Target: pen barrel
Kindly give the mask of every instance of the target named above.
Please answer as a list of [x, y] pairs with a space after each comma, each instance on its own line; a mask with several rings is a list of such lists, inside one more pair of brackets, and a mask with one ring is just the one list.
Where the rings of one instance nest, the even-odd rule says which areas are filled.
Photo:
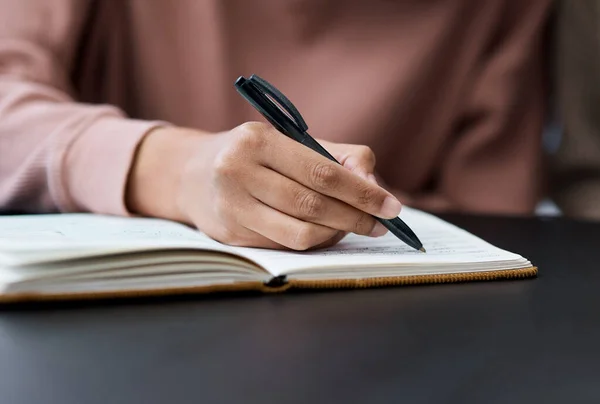
[[340, 164], [330, 153], [315, 140], [310, 136], [308, 134], [304, 134], [303, 138], [301, 141], [302, 144], [308, 147], [322, 155], [327, 158], [339, 164]]
[[377, 220], [393, 234], [408, 245], [418, 250], [424, 247], [416, 235], [401, 219], [397, 217], [393, 219], [389, 220], [376, 217]]

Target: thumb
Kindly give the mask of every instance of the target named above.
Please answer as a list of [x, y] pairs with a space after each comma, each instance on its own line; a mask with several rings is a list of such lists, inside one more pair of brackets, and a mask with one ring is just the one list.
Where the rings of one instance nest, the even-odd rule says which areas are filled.
[[375, 155], [371, 149], [367, 146], [361, 145], [343, 144], [324, 141], [318, 140], [338, 161], [342, 165], [349, 170], [363, 178], [374, 183], [378, 183], [375, 179], [374, 172], [376, 161]]

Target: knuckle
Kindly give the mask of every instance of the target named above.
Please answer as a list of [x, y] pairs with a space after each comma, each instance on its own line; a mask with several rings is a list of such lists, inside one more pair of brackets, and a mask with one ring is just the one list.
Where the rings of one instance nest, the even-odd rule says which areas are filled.
[[237, 126], [236, 130], [242, 133], [247, 132], [247, 133], [258, 132], [265, 132], [269, 126], [264, 123], [260, 122], [248, 121], [250, 122], [245, 122], [238, 126]]
[[317, 163], [312, 167], [311, 174], [312, 181], [315, 186], [319, 189], [333, 189], [337, 188], [340, 180], [336, 170], [332, 164], [324, 163]]
[[244, 131], [254, 131], [254, 130], [262, 128], [263, 124], [259, 122], [253, 121], [247, 121], [237, 126], [237, 129]]
[[381, 199], [377, 190], [370, 186], [362, 186], [357, 193], [357, 203], [362, 207], [366, 207], [374, 205]]
[[266, 130], [265, 125], [257, 122], [248, 122], [241, 125], [237, 128], [236, 141], [236, 145], [244, 150], [257, 150], [263, 148], [266, 142], [265, 135]]
[[231, 174], [235, 171], [235, 160], [230, 152], [226, 151], [219, 154], [215, 160], [213, 165], [214, 171], [218, 177], [227, 176]]
[[325, 207], [325, 203], [324, 198], [320, 195], [314, 192], [310, 191], [302, 191], [297, 193], [296, 200], [296, 209], [299, 214], [305, 218], [312, 219], [316, 218], [323, 214]]
[[376, 158], [375, 154], [371, 148], [367, 146], [361, 146], [360, 149], [359, 153], [362, 159], [368, 164], [372, 166], [374, 166], [376, 162]]

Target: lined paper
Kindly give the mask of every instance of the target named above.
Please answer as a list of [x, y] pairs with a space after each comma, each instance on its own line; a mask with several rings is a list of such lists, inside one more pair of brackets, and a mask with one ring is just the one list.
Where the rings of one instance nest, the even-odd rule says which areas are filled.
[[[310, 268], [324, 270], [339, 268], [363, 268], [394, 265], [430, 266], [437, 267], [446, 264], [478, 264], [496, 262], [504, 263], [511, 261], [518, 262], [519, 267], [527, 262], [521, 256], [498, 248], [463, 230], [432, 215], [404, 207], [401, 217], [415, 232], [422, 242], [428, 253], [415, 250], [405, 244], [390, 233], [380, 238], [373, 238], [351, 234], [335, 246], [327, 249], [309, 252], [286, 252], [245, 248], [235, 248], [239, 253], [249, 257], [263, 266], [270, 272], [276, 275], [286, 274]], [[483, 267], [486, 265], [464, 265], [464, 268]]]

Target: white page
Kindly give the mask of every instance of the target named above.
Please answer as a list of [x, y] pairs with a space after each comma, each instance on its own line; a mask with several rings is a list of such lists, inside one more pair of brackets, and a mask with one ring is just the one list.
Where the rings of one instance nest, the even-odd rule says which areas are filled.
[[305, 269], [366, 268], [405, 265], [437, 266], [455, 263], [464, 268], [468, 268], [468, 263], [499, 262], [528, 262], [521, 257], [499, 249], [462, 230], [431, 215], [405, 207], [400, 216], [419, 236], [428, 252], [424, 254], [410, 248], [390, 234], [378, 239], [350, 235], [331, 249], [300, 253], [224, 246], [197, 231], [180, 224], [155, 219], [131, 218], [83, 214], [16, 216], [0, 217], [0, 264], [11, 265], [23, 265], [39, 262], [120, 252], [178, 248], [221, 251], [244, 256], [256, 262], [274, 275], [289, 273]]
[[229, 247], [222, 245], [201, 233], [181, 224], [156, 219], [119, 217], [87, 214], [59, 214], [55, 215], [29, 215], [0, 217], [0, 263], [11, 264], [22, 264], [118, 252], [148, 250], [157, 248], [166, 249], [188, 248], [193, 249], [207, 249], [221, 251], [230, 251]]
[[502, 250], [461, 229], [434, 216], [405, 207], [400, 216], [414, 231], [422, 242], [428, 253], [423, 253], [410, 248], [390, 233], [380, 238], [372, 238], [351, 234], [335, 246], [328, 249], [308, 252], [290, 252], [242, 248], [235, 248], [235, 250], [257, 262], [275, 275], [287, 274], [309, 268], [328, 269], [342, 268], [371, 268], [379, 266], [403, 265], [436, 267], [454, 263], [458, 269], [463, 264], [475, 263], [508, 262], [515, 261], [527, 267], [527, 260], [516, 254]]

